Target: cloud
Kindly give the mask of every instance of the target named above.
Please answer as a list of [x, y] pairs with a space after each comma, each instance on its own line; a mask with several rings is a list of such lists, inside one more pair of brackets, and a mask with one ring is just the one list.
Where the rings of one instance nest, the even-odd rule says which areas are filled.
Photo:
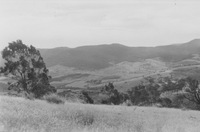
[[166, 44], [174, 42], [183, 42], [200, 36], [200, 32], [198, 30], [200, 21], [199, 8], [200, 2], [190, 1], [171, 0], [167, 1], [163, 0], [140, 0], [136, 1], [132, 0], [50, 0], [36, 0], [32, 1], [22, 0], [0, 0], [0, 19], [1, 17], [0, 26], [0, 43], [7, 43], [19, 39], [23, 39], [26, 43], [36, 45], [36, 47], [45, 47], [66, 46], [73, 47], [86, 44], [94, 44], [118, 42], [132, 46], [138, 46], [142, 45], [149, 46]]

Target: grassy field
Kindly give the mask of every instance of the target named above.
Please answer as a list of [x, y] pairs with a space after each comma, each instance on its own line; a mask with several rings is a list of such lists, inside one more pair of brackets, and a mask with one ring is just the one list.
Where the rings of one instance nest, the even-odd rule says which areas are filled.
[[181, 78], [188, 77], [188, 76], [198, 80], [200, 80], [200, 69], [199, 64], [198, 66], [194, 66], [182, 67], [175, 69], [174, 69], [172, 73], [171, 73], [173, 77], [177, 78]]
[[76, 103], [71, 103], [67, 102], [64, 104], [57, 105], [55, 104], [50, 104], [44, 101], [38, 100], [33, 101], [17, 97], [0, 96], [0, 131], [2, 132], [6, 131], [13, 132], [19, 131], [22, 132], [199, 132], [200, 128], [200, 112], [196, 111], [192, 111], [161, 108], [147, 107], [138, 107], [134, 106], [130, 107], [124, 106], [116, 106], [96, 105], [92, 105]]

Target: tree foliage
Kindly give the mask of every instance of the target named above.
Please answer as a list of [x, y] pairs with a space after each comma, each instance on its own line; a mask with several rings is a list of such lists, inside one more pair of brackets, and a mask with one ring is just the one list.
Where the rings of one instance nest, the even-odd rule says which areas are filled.
[[130, 99], [132, 103], [132, 104], [137, 105], [148, 105], [158, 102], [158, 101], [160, 98], [161, 91], [159, 91], [159, 89], [161, 86], [156, 82], [154, 78], [150, 77], [146, 78], [145, 77], [145, 82], [143, 82], [137, 86], [136, 86], [131, 89], [127, 91]]
[[111, 104], [118, 105], [126, 101], [127, 99], [128, 101], [128, 95], [124, 93], [121, 93], [116, 89], [115, 88], [113, 84], [114, 83], [107, 83], [109, 84], [105, 85], [106, 86], [102, 88], [101, 92], [108, 95], [109, 97], [106, 101], [105, 99], [101, 101], [103, 102], [101, 103], [106, 104]]
[[200, 94], [199, 81], [191, 78], [189, 77], [185, 79], [184, 78], [185, 84], [185, 90], [187, 93], [186, 95], [185, 93], [185, 98], [188, 99], [188, 100], [193, 102], [199, 105], [200, 105]]
[[27, 94], [33, 94], [37, 99], [45, 94], [52, 92], [55, 92], [55, 88], [51, 86], [49, 82], [50, 76], [48, 76], [48, 70], [40, 53], [34, 46], [27, 46], [20, 40], [15, 41], [11, 43], [6, 47], [4, 49], [2, 52], [2, 58], [6, 60], [5, 65], [1, 70], [4, 74], [11, 74], [12, 78], [16, 80], [16, 82], [10, 84], [9, 90], [10, 89], [12, 89], [18, 92], [24, 92]]

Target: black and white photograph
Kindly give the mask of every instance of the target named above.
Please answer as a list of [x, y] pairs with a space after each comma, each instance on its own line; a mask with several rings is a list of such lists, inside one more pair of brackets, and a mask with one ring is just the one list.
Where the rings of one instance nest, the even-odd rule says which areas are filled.
[[0, 132], [200, 132], [200, 1], [196, 0], [0, 0]]

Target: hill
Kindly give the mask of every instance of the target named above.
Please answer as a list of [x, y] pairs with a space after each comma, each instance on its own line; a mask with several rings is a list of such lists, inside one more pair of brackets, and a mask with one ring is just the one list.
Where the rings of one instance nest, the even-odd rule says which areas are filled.
[[78, 68], [76, 69], [91, 70], [95, 70], [102, 69], [108, 67], [113, 65], [111, 64], [118, 64], [118, 63], [126, 61], [131, 62], [136, 62], [144, 59], [157, 58], [165, 62], [176, 62], [192, 58], [194, 54], [199, 54], [200, 50], [200, 39], [196, 39], [189, 42], [181, 44], [170, 45], [153, 47], [129, 47], [119, 44], [102, 45], [92, 46], [85, 46], [74, 48], [66, 48], [44, 49], [40, 49], [41, 53], [45, 60], [45, 61], [49, 67], [52, 66], [59, 64], [64, 66]]
[[[104, 86], [106, 84], [110, 82], [114, 82], [117, 88], [120, 85], [130, 84], [128, 82], [137, 80], [141, 80], [141, 77], [148, 76], [153, 74], [157, 74], [168, 69], [168, 68], [165, 63], [159, 60], [155, 59], [147, 59], [142, 61], [134, 62], [127, 62], [127, 61], [116, 64], [112, 64], [110, 67], [98, 70], [92, 71], [88, 71], [80, 70], [59, 65], [53, 66], [49, 68], [49, 72], [50, 74], [53, 78], [51, 84], [57, 87], [58, 88], [67, 88], [72, 87], [77, 88], [77, 87], [81, 88], [96, 87]], [[128, 89], [122, 88], [126, 91]]]
[[38, 100], [29, 100], [17, 97], [0, 96], [0, 131], [18, 131], [23, 132], [27, 131], [36, 132], [77, 132], [128, 132], [189, 132], [195, 132], [199, 131], [200, 127], [199, 125], [200, 121], [199, 122], [200, 115], [198, 111], [185, 111], [173, 109], [149, 107], [141, 107], [133, 106], [129, 107], [125, 106], [117, 106], [95, 105], [72, 103], [67, 102], [63, 105], [50, 104], [44, 101]]

